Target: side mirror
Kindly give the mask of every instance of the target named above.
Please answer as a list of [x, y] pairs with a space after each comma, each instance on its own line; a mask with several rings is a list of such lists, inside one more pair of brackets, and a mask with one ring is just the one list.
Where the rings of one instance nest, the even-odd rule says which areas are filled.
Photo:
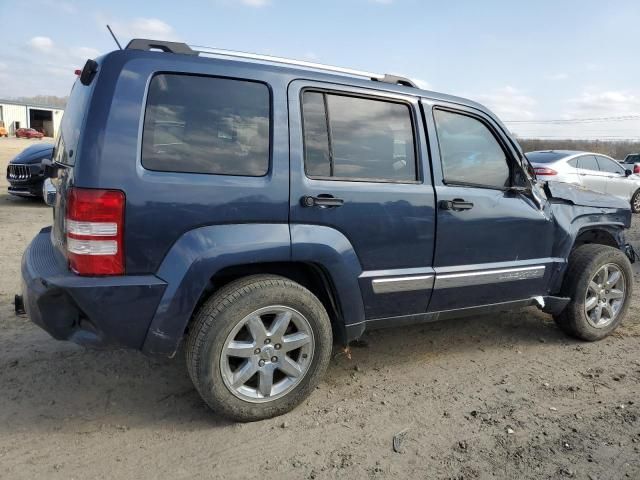
[[625, 169], [625, 176], [628, 177], [634, 173], [629, 169]]
[[45, 159], [42, 161], [42, 165], [44, 172], [45, 177], [50, 178], [56, 178], [58, 169], [57, 165], [50, 159]]

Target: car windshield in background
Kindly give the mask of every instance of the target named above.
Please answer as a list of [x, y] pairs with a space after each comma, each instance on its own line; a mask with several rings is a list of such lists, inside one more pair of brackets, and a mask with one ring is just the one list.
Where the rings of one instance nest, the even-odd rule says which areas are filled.
[[539, 151], [537, 152], [532, 152], [526, 153], [526, 156], [530, 162], [535, 163], [549, 163], [554, 162], [563, 158], [568, 154], [559, 152], [551, 151]]
[[635, 163], [640, 162], [640, 154], [632, 154], [630, 155], [629, 155], [625, 158], [624, 163]]

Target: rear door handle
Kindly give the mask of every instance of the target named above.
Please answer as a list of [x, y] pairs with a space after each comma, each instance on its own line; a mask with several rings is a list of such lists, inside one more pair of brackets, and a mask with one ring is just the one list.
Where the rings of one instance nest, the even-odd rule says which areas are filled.
[[444, 200], [440, 201], [439, 205], [441, 209], [446, 210], [460, 211], [472, 209], [474, 205], [472, 202], [468, 202], [462, 199], [455, 199], [451, 200]]
[[326, 208], [331, 207], [339, 207], [344, 204], [344, 200], [339, 198], [334, 197], [328, 194], [322, 194], [317, 196], [303, 196], [300, 201], [303, 207], [322, 207]]

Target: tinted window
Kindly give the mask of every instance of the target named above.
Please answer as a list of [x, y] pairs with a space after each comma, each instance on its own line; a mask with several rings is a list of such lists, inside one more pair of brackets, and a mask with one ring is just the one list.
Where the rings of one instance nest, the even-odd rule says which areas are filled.
[[59, 137], [56, 146], [54, 155], [55, 161], [61, 163], [69, 165], [74, 165], [76, 156], [68, 156], [68, 153], [73, 150], [77, 150], [78, 142], [86, 111], [88, 107], [92, 91], [91, 87], [84, 85], [77, 80], [74, 84], [61, 121], [61, 125]]
[[640, 154], [629, 154], [625, 159], [625, 163], [633, 163], [640, 162]]
[[578, 158], [574, 158], [570, 160], [567, 163], [571, 166], [575, 168], [579, 168], [578, 163]]
[[400, 103], [314, 92], [305, 92], [303, 96], [303, 113], [305, 152], [305, 170], [308, 176], [380, 181], [416, 181], [416, 167], [414, 141], [411, 114], [408, 106]]
[[155, 76], [150, 84], [144, 124], [142, 159], [143, 166], [151, 170], [232, 175], [259, 176], [266, 174], [269, 163], [270, 94], [267, 86], [259, 83], [208, 77], [173, 74], [161, 74]]
[[605, 157], [601, 156], [597, 156], [597, 160], [601, 171], [618, 174], [621, 175], [625, 175], [625, 169], [615, 162]]
[[305, 165], [305, 171], [308, 176], [313, 177], [328, 177], [332, 175], [328, 136], [328, 128], [325, 110], [324, 95], [318, 92], [305, 92], [304, 97], [303, 111], [304, 119]]
[[595, 171], [599, 171], [599, 167], [597, 162], [595, 156], [591, 155], [585, 155], [578, 158], [578, 168]]
[[558, 160], [567, 156], [567, 153], [561, 153], [553, 151], [536, 151], [532, 152], [526, 153], [526, 157], [533, 163], [549, 163], [554, 162]]
[[444, 179], [446, 183], [466, 183], [501, 188], [509, 186], [509, 170], [506, 155], [497, 140], [488, 128], [480, 121], [471, 117], [455, 113], [439, 110], [435, 110], [434, 114], [436, 122]]

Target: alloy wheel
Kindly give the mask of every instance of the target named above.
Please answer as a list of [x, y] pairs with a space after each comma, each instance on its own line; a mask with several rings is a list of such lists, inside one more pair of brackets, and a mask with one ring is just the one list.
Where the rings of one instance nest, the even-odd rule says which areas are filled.
[[626, 295], [625, 279], [623, 271], [615, 264], [610, 263], [601, 267], [592, 278], [588, 286], [585, 301], [585, 313], [589, 324], [596, 328], [603, 328], [611, 324], [616, 318], [625, 301]]
[[259, 309], [243, 318], [234, 328], [226, 338], [221, 355], [221, 373], [225, 385], [234, 396], [246, 401], [256, 403], [272, 401], [285, 395], [298, 385], [308, 371], [312, 361], [314, 350], [314, 338], [310, 323], [301, 313], [289, 307], [276, 305]]

